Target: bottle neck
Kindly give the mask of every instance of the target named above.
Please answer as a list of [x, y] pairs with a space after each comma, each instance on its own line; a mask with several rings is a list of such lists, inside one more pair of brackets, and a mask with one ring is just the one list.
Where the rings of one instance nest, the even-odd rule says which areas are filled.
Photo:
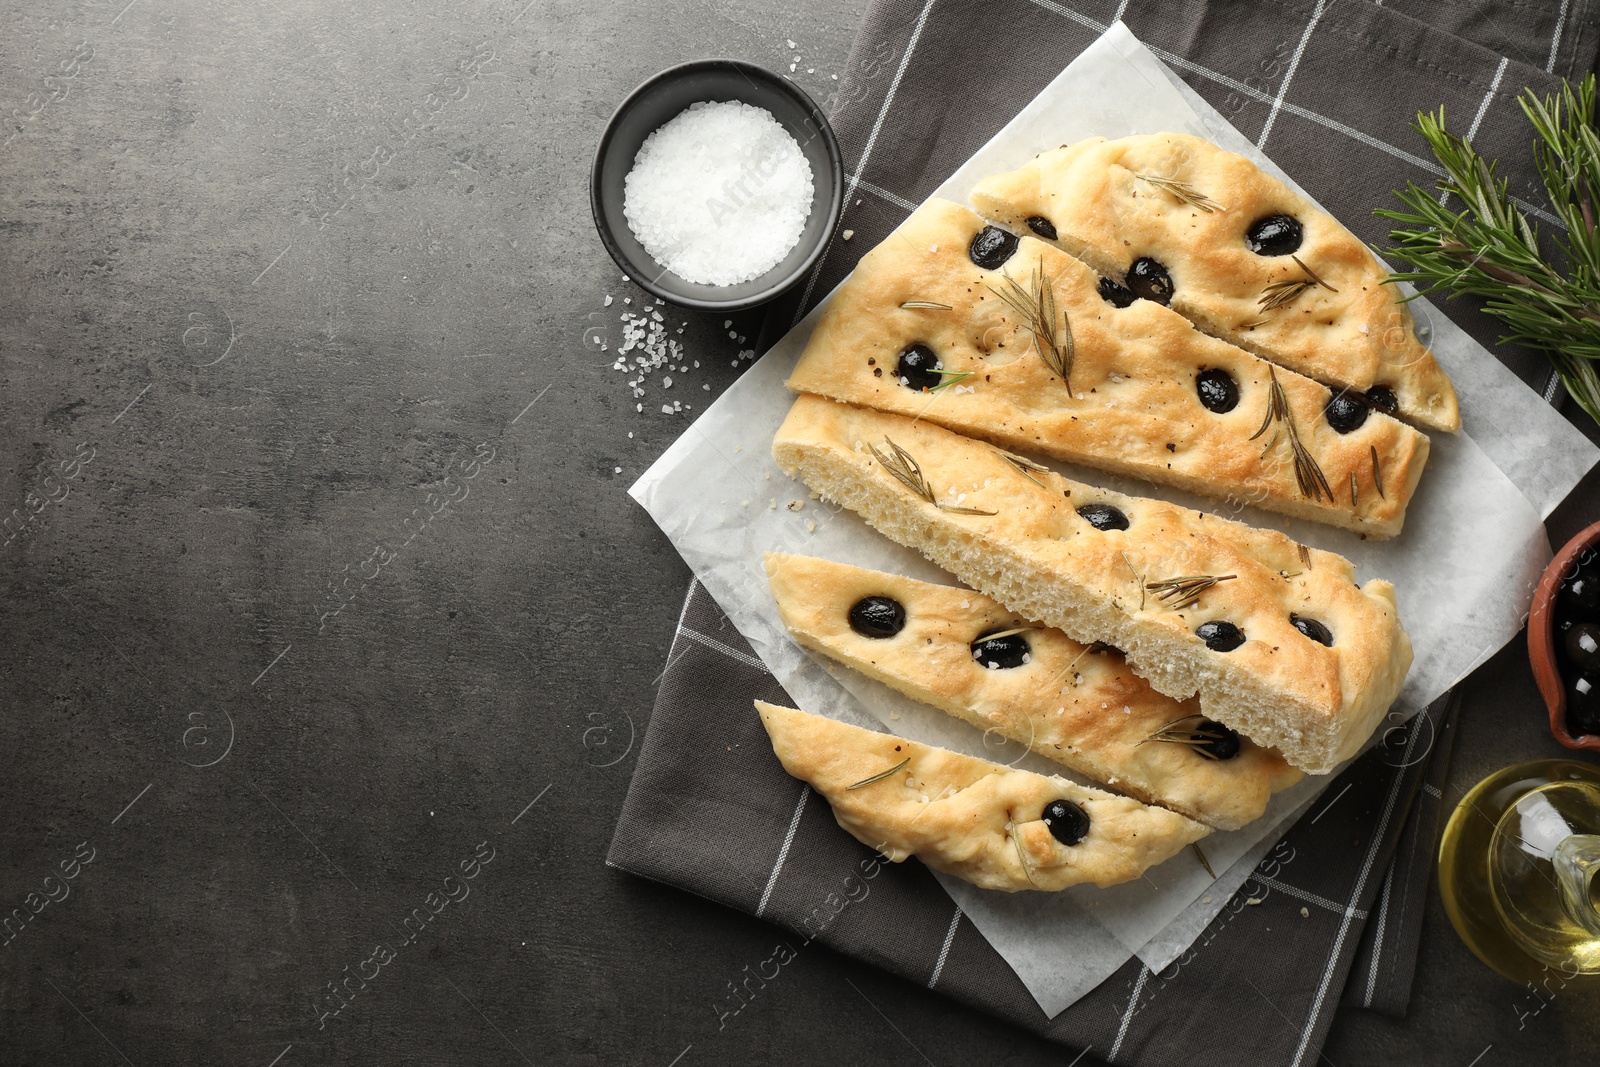
[[1600, 867], [1600, 835], [1588, 834], [1574, 834], [1566, 837], [1557, 844], [1551, 857], [1552, 864], [1556, 872], [1558, 887], [1562, 904], [1572, 921], [1596, 937], [1600, 937], [1600, 910], [1596, 906], [1592, 887], [1595, 876]]

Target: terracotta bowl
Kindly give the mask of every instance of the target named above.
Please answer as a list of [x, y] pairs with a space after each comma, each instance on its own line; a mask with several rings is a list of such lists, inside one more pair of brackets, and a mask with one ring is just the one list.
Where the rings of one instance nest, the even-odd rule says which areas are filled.
[[1558, 742], [1571, 749], [1600, 750], [1600, 735], [1588, 734], [1574, 737], [1569, 731], [1567, 721], [1567, 695], [1556, 650], [1554, 607], [1559, 587], [1574, 568], [1578, 557], [1586, 550], [1594, 548], [1600, 553], [1600, 522], [1583, 530], [1559, 551], [1544, 572], [1535, 590], [1529, 618], [1528, 637], [1530, 659], [1537, 684], [1548, 710], [1551, 732]]

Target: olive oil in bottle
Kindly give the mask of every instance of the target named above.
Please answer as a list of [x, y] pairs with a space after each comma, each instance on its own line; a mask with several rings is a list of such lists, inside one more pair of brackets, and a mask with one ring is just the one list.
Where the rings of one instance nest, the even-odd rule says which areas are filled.
[[1600, 867], [1600, 770], [1586, 763], [1562, 759], [1537, 761], [1509, 767], [1481, 781], [1461, 801], [1446, 827], [1439, 853], [1439, 881], [1445, 909], [1461, 937], [1480, 959], [1502, 974], [1517, 981], [1533, 981], [1553, 970], [1568, 978], [1581, 974], [1600, 975], [1600, 888], [1594, 875]]

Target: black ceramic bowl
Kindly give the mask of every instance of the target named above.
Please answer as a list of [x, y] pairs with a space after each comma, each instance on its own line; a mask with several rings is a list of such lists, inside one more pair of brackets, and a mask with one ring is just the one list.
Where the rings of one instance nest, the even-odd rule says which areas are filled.
[[[741, 311], [772, 299], [790, 288], [815, 265], [830, 241], [842, 211], [843, 165], [838, 143], [822, 110], [792, 82], [754, 65], [730, 59], [708, 59], [671, 67], [643, 83], [619, 106], [605, 128], [596, 153], [591, 176], [591, 206], [599, 235], [607, 250], [626, 275], [650, 293], [680, 307], [711, 312]], [[721, 286], [688, 282], [658, 264], [632, 234], [623, 211], [624, 180], [647, 136], [694, 103], [739, 101], [766, 109], [796, 139], [811, 167], [814, 187], [812, 208], [798, 243], [781, 262], [759, 278], [733, 285]]]

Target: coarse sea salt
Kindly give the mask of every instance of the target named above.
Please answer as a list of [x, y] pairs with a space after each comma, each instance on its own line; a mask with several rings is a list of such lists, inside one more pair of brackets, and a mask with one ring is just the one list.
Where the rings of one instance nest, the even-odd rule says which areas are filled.
[[624, 182], [624, 213], [634, 235], [655, 260], [690, 283], [732, 285], [759, 277], [782, 261], [799, 240], [810, 211], [814, 188], [811, 168], [795, 138], [765, 109], [738, 102], [697, 102], [650, 134], [644, 141]]

